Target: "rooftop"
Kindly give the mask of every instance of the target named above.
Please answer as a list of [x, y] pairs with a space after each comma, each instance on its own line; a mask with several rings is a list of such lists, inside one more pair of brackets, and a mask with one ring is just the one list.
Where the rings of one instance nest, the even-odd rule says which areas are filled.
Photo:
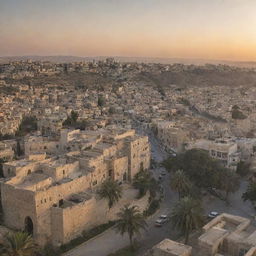
[[166, 255], [175, 256], [182, 256], [189, 255], [188, 253], [192, 251], [192, 247], [184, 244], [173, 241], [169, 239], [165, 239], [155, 246], [153, 248], [153, 254], [151, 255], [160, 255], [156, 253], [160, 251], [161, 251], [166, 253]]

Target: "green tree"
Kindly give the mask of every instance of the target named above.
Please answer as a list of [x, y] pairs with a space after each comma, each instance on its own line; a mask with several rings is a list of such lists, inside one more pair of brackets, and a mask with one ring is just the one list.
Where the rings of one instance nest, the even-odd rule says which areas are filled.
[[237, 168], [236, 173], [242, 177], [243, 177], [249, 174], [250, 172], [250, 164], [246, 162], [242, 161], [240, 161], [237, 166]]
[[240, 185], [240, 183], [238, 175], [231, 170], [227, 169], [224, 169], [223, 172], [223, 174], [221, 178], [221, 187], [224, 192], [225, 190], [225, 199], [228, 203], [228, 198], [230, 193], [234, 193], [235, 192], [239, 189]]
[[98, 191], [97, 192], [101, 199], [105, 199], [108, 200], [108, 205], [109, 209], [115, 204], [117, 203], [122, 196], [122, 189], [120, 185], [119, 185], [117, 181], [113, 181], [112, 179], [106, 179], [101, 185]]
[[133, 187], [139, 190], [139, 195], [140, 197], [144, 196], [149, 190], [151, 199], [152, 199], [155, 197], [159, 187], [157, 182], [156, 181], [152, 176], [152, 175], [149, 171], [145, 170], [141, 170], [134, 176], [133, 181]]
[[16, 132], [16, 136], [23, 136], [33, 131], [36, 131], [37, 129], [37, 120], [35, 116], [24, 116], [21, 122], [17, 131]]
[[232, 118], [235, 119], [245, 119], [248, 117], [244, 115], [243, 112], [238, 109], [234, 109], [233, 107], [232, 112]]
[[63, 123], [64, 126], [74, 126], [78, 124], [77, 120], [79, 115], [78, 114], [77, 112], [72, 110], [70, 114], [67, 118]]
[[256, 201], [256, 183], [251, 182], [248, 186], [246, 192], [243, 193], [242, 198], [245, 201], [249, 200], [250, 201], [252, 202], [250, 203], [255, 203]]
[[117, 232], [123, 235], [126, 233], [128, 233], [131, 249], [133, 246], [133, 239], [134, 235], [139, 234], [141, 229], [146, 229], [147, 225], [147, 224], [143, 216], [139, 211], [137, 206], [133, 206], [125, 205], [120, 211], [117, 215], [118, 217], [118, 221], [116, 227]]
[[33, 240], [32, 236], [27, 233], [23, 232], [15, 232], [17, 233], [9, 234], [7, 236], [7, 243], [5, 247], [4, 246], [3, 254], [0, 255], [13, 256], [33, 256], [37, 248], [36, 247]]
[[73, 123], [76, 123], [79, 115], [78, 114], [77, 112], [72, 110], [71, 112], [71, 116], [70, 116]]
[[179, 200], [182, 196], [187, 195], [192, 185], [188, 178], [182, 170], [177, 170], [171, 178], [170, 186], [174, 191], [178, 192], [179, 196]]
[[184, 197], [179, 201], [177, 202], [172, 211], [171, 216], [171, 221], [174, 227], [181, 231], [185, 236], [185, 244], [187, 244], [189, 239], [189, 236], [192, 230], [200, 228], [203, 222], [203, 210], [199, 201], [195, 199], [188, 197]]
[[223, 168], [220, 163], [216, 160], [212, 159], [209, 155], [207, 151], [195, 149], [193, 149], [185, 152], [185, 153], [177, 155], [178, 156], [174, 158], [170, 158], [163, 162], [163, 164], [167, 170], [174, 172], [173, 171], [183, 170], [188, 177], [191, 182], [195, 184], [200, 188], [210, 189], [213, 188], [220, 188], [221, 184], [220, 182]]
[[103, 107], [105, 104], [105, 100], [103, 96], [99, 96], [98, 99], [98, 105], [99, 107]]

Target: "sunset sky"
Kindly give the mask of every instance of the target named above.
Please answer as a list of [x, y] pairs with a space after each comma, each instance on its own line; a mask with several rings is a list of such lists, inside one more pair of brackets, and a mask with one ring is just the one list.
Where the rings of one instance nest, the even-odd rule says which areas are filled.
[[0, 56], [27, 55], [64, 55], [87, 56], [127, 56], [150, 57], [192, 58], [236, 60], [246, 60], [256, 61], [256, 0], [0, 0]]

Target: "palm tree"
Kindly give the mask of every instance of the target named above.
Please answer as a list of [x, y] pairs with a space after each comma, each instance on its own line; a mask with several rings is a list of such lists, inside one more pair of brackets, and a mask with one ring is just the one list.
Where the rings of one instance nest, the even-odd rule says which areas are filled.
[[140, 197], [144, 196], [149, 190], [151, 199], [154, 198], [159, 187], [157, 182], [156, 181], [152, 176], [152, 175], [149, 171], [145, 170], [141, 170], [134, 176], [133, 183], [134, 188], [135, 188], [139, 190], [139, 195]]
[[124, 235], [124, 233], [128, 233], [131, 248], [133, 248], [133, 238], [135, 234], [139, 234], [140, 233], [140, 229], [144, 229], [145, 230], [147, 226], [147, 224], [143, 216], [139, 211], [137, 206], [133, 206], [125, 205], [120, 211], [117, 215], [118, 215], [119, 219], [117, 223], [116, 228], [117, 232], [121, 234], [122, 235]]
[[101, 199], [103, 199], [103, 198], [108, 200], [108, 205], [109, 209], [116, 203], [117, 203], [122, 196], [122, 189], [118, 182], [111, 179], [107, 179], [102, 183], [100, 188], [97, 192]]
[[194, 229], [196, 229], [200, 227], [203, 222], [203, 210], [198, 200], [190, 198], [191, 197], [185, 197], [178, 201], [177, 203], [173, 209], [171, 215], [171, 220], [173, 224], [174, 227], [178, 229], [183, 233], [185, 234], [185, 244], [187, 244], [189, 239], [190, 232]]
[[183, 171], [184, 170], [179, 170], [175, 172], [171, 179], [170, 185], [173, 190], [177, 192], [178, 192], [179, 196], [179, 200], [184, 194], [188, 193], [191, 187], [191, 183], [188, 178]]
[[4, 253], [0, 255], [13, 256], [32, 256], [36, 250], [36, 247], [33, 240], [32, 236], [25, 232], [15, 232], [17, 233], [8, 234], [7, 237], [7, 245], [4, 249]]

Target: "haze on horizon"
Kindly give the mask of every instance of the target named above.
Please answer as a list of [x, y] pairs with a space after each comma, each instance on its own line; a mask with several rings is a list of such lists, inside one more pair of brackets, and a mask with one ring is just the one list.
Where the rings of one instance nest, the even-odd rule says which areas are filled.
[[35, 55], [62, 55], [85, 56], [116, 56], [147, 57], [190, 58], [219, 59], [245, 61], [256, 61], [256, 0], [250, 0], [43, 0], [0, 0], [0, 56]]

